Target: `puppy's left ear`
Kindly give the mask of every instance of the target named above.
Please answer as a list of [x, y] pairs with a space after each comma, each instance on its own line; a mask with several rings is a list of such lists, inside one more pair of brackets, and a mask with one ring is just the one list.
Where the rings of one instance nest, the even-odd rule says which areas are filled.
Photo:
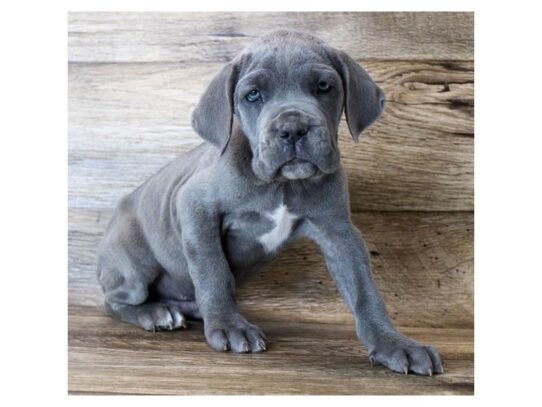
[[357, 143], [360, 133], [370, 126], [380, 115], [383, 112], [385, 104], [385, 97], [384, 93], [375, 83], [365, 70], [349, 56], [345, 53], [341, 51], [336, 51], [334, 56], [337, 69], [342, 78], [345, 95], [345, 113], [350, 132], [354, 141]]
[[233, 63], [229, 63], [215, 76], [200, 99], [192, 115], [192, 126], [199, 135], [208, 142], [219, 148], [222, 154], [225, 150], [229, 142], [232, 130], [234, 109], [233, 97], [238, 75], [237, 65]]

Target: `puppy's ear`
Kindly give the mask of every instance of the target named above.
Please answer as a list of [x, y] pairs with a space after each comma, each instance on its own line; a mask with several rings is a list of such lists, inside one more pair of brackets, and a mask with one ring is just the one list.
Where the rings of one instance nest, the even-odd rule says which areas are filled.
[[335, 51], [335, 59], [336, 67], [342, 78], [345, 96], [345, 113], [350, 132], [354, 141], [357, 142], [361, 132], [370, 126], [380, 115], [383, 112], [385, 103], [385, 96], [383, 92], [375, 83], [364, 69], [345, 53], [341, 51]]
[[209, 85], [200, 99], [192, 115], [192, 126], [199, 135], [208, 142], [219, 148], [222, 154], [225, 150], [230, 139], [232, 130], [234, 109], [233, 96], [237, 80], [237, 66], [233, 63], [229, 63], [216, 75]]

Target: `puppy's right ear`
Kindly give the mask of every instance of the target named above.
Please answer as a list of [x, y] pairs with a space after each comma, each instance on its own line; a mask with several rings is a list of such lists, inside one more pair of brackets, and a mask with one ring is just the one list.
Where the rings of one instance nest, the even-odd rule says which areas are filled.
[[225, 150], [230, 139], [232, 129], [234, 108], [233, 97], [238, 75], [236, 63], [229, 63], [217, 74], [206, 89], [194, 111], [192, 117], [192, 126], [199, 135], [208, 142], [219, 148], [222, 154]]

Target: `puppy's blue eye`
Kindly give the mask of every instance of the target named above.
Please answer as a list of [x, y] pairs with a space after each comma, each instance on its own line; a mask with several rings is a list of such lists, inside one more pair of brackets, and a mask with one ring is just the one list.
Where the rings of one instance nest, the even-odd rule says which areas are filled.
[[330, 91], [331, 89], [331, 85], [328, 83], [324, 81], [320, 81], [318, 84], [318, 91], [322, 93], [325, 93]]
[[255, 102], [261, 98], [261, 94], [259, 90], [255, 89], [252, 89], [246, 96], [246, 100], [250, 102]]

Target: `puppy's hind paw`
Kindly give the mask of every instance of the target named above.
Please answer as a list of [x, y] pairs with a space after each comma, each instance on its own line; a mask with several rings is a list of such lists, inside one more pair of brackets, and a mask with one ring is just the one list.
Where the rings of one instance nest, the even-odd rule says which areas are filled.
[[151, 332], [166, 330], [173, 330], [186, 327], [186, 321], [184, 315], [174, 306], [166, 305], [159, 303], [150, 303], [143, 306], [138, 313], [138, 321], [141, 327], [148, 331], [153, 331]]

